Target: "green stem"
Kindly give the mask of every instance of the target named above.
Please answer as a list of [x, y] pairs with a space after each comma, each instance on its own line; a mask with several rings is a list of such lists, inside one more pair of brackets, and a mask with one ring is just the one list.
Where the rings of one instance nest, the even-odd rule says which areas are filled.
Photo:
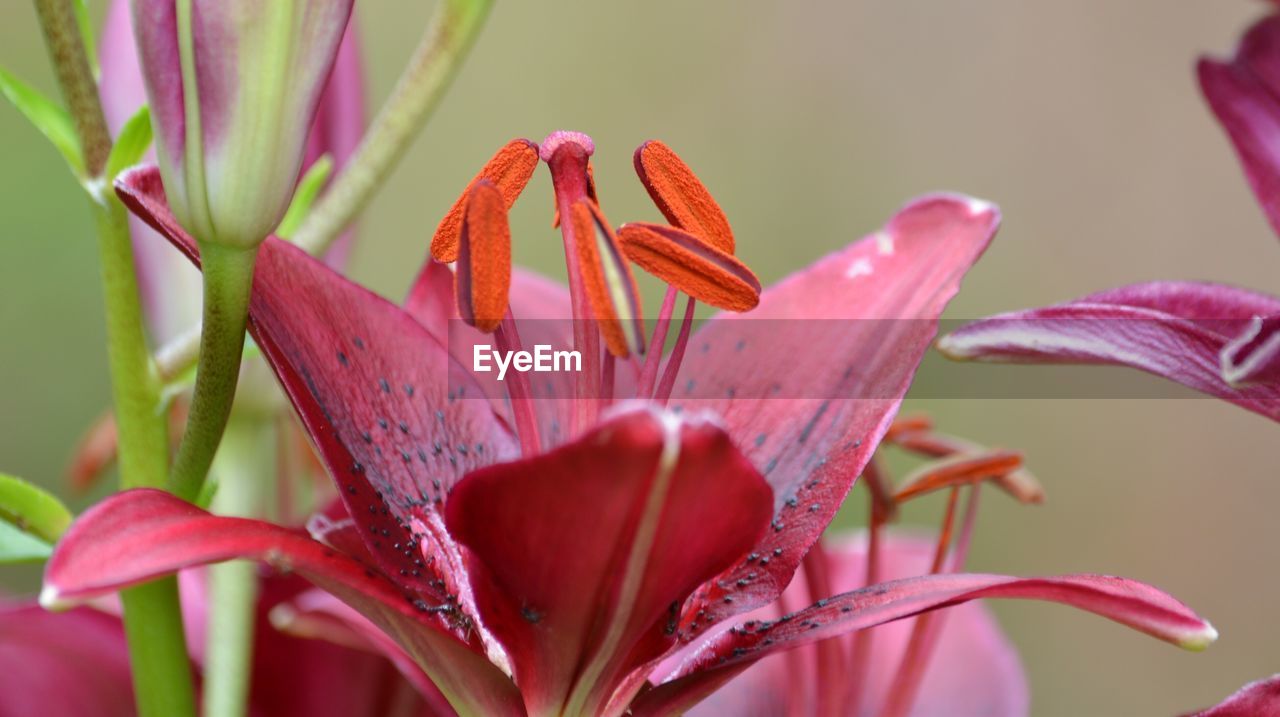
[[313, 255], [321, 255], [343, 230], [364, 208], [404, 155], [408, 146], [423, 126], [447, 90], [480, 31], [491, 7], [493, 0], [442, 0], [414, 54], [389, 97], [345, 168], [313, 208], [294, 237], [294, 242]]
[[92, 177], [100, 175], [109, 155], [112, 143], [100, 102], [97, 85], [85, 48], [72, 0], [36, 0], [35, 4], [62, 93], [75, 122], [87, 173]]
[[[101, 254], [109, 371], [117, 421], [120, 476], [123, 488], [164, 485], [168, 458], [167, 430], [160, 406], [160, 386], [148, 354], [126, 213], [114, 196], [106, 196], [101, 203], [91, 201]], [[176, 578], [167, 578], [121, 592], [137, 708], [142, 717], [186, 717], [195, 714], [194, 690], [181, 619]], [[71, 0], [36, 0], [35, 4], [63, 95], [74, 118], [87, 173], [99, 180], [112, 146], [87, 53]]]
[[203, 324], [196, 378], [187, 425], [175, 459], [170, 479], [170, 488], [175, 495], [191, 502], [199, 496], [229, 418], [239, 376], [257, 247], [244, 249], [203, 242], [200, 247], [203, 283]]
[[[258, 569], [252, 562], [234, 561], [209, 567], [209, 625], [205, 661], [204, 717], [242, 717], [246, 714], [251, 682], [252, 651], [258, 589]], [[219, 484], [213, 507], [217, 514], [242, 517], [263, 517], [265, 496], [283, 476], [275, 476], [276, 435], [272, 419], [237, 410], [227, 428], [213, 468]]]

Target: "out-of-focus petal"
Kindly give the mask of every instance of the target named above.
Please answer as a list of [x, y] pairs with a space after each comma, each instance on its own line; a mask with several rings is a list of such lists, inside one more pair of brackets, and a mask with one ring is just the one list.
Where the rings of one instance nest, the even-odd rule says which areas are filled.
[[1280, 420], [1280, 385], [1232, 386], [1223, 375], [1224, 348], [1249, 328], [1254, 317], [1280, 313], [1280, 299], [1230, 286], [1190, 282], [1157, 282], [1117, 288], [1058, 305], [1003, 314], [974, 322], [939, 340], [938, 349], [953, 359], [993, 362], [1087, 364], [1113, 364], [1133, 367], [1231, 402], [1275, 420]]
[[[199, 272], [141, 219], [130, 215], [130, 228], [142, 298], [152, 337], [157, 343], [167, 343], [199, 321], [201, 300]], [[109, 6], [99, 46], [99, 59], [101, 70], [100, 91], [105, 117], [114, 137], [124, 125], [147, 101], [146, 90], [138, 60], [128, 0], [116, 0]], [[154, 158], [154, 150], [147, 157]]]
[[507, 650], [530, 714], [599, 714], [622, 678], [635, 667], [664, 653], [674, 642], [680, 607], [696, 587], [742, 557], [767, 525], [771, 502], [770, 489], [719, 427], [700, 421], [686, 421], [647, 406], [628, 409], [572, 442], [543, 455], [476, 471], [458, 485], [447, 508], [447, 525], [474, 558], [469, 563], [482, 618]]
[[131, 717], [135, 712], [128, 655], [123, 628], [117, 617], [84, 606], [62, 613], [51, 613], [34, 604], [0, 603], [0, 715], [57, 715], [61, 717]]
[[1280, 15], [1272, 14], [1259, 21], [1244, 35], [1234, 56], [1227, 62], [1205, 58], [1200, 60], [1197, 69], [1202, 92], [1234, 146], [1248, 181], [1274, 230], [1280, 233]]
[[1280, 674], [1268, 678], [1249, 683], [1217, 706], [1187, 716], [1189, 717], [1280, 717]]
[[[731, 435], [774, 488], [774, 524], [756, 549], [769, 563], [738, 565], [697, 594], [697, 610], [707, 611], [698, 621], [702, 627], [774, 599], [785, 587], [808, 549], [828, 525], [892, 419], [937, 328], [937, 318], [994, 235], [1001, 216], [994, 205], [964, 196], [934, 195], [909, 203], [881, 230], [765, 290], [756, 309], [746, 314], [721, 314], [710, 320], [691, 340], [672, 403], [687, 410], [705, 408], [723, 416]], [[699, 634], [685, 625], [682, 640]]]

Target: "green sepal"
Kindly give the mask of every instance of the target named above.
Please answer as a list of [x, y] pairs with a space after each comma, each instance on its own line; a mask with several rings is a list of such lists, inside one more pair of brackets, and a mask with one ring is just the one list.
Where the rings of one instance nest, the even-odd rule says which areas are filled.
[[122, 171], [138, 163], [148, 151], [153, 139], [153, 131], [149, 109], [145, 104], [127, 121], [116, 139], [106, 163], [105, 176], [109, 184]]
[[51, 553], [53, 545], [71, 522], [73, 516], [56, 497], [25, 481], [0, 473], [0, 564], [32, 562], [46, 560]]
[[77, 178], [84, 179], [85, 174], [83, 154], [73, 121], [68, 112], [56, 103], [6, 70], [0, 67], [0, 91], [55, 147], [62, 155]]
[[8, 564], [40, 562], [48, 559], [52, 552], [52, 545], [23, 531], [9, 523], [0, 520], [0, 564]]
[[326, 184], [333, 170], [333, 162], [329, 154], [325, 154], [315, 161], [305, 173], [298, 185], [290, 205], [276, 231], [277, 236], [288, 240], [295, 233], [307, 216], [315, 200]]

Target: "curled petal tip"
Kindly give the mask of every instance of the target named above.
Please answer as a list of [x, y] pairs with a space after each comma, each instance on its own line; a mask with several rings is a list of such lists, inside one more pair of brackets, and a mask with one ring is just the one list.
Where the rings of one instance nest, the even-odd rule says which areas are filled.
[[1202, 629], [1191, 633], [1177, 643], [1178, 646], [1186, 650], [1194, 652], [1199, 652], [1204, 650], [1210, 645], [1216, 641], [1219, 635], [1218, 631], [1208, 621], [1204, 621]]
[[43, 609], [53, 612], [59, 612], [67, 610], [75, 606], [75, 602], [64, 598], [60, 590], [54, 585], [50, 583], [46, 583], [43, 587], [38, 598], [38, 602]]

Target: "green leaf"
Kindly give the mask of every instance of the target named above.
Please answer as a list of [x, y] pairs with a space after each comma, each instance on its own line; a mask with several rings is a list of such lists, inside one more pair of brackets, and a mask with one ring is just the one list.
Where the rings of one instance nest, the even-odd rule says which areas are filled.
[[276, 232], [277, 236], [288, 239], [295, 233], [305, 219], [317, 197], [326, 184], [333, 170], [333, 163], [330, 155], [325, 154], [314, 162], [300, 181], [290, 205]]
[[52, 546], [6, 522], [0, 521], [0, 564], [35, 562], [46, 560], [52, 552]]
[[153, 131], [149, 109], [145, 104], [126, 122], [114, 143], [106, 164], [106, 178], [109, 184], [122, 171], [138, 163], [146, 153], [153, 140]]
[[0, 521], [48, 543], [55, 543], [73, 519], [71, 513], [56, 497], [25, 481], [0, 473]]
[[77, 177], [85, 176], [83, 156], [73, 121], [68, 113], [60, 106], [0, 67], [0, 92], [42, 133], [46, 136], [64, 157]]
[[90, 15], [88, 0], [76, 0], [74, 8], [77, 21], [88, 59], [95, 79], [100, 78], [100, 69], [96, 45], [96, 37]]

